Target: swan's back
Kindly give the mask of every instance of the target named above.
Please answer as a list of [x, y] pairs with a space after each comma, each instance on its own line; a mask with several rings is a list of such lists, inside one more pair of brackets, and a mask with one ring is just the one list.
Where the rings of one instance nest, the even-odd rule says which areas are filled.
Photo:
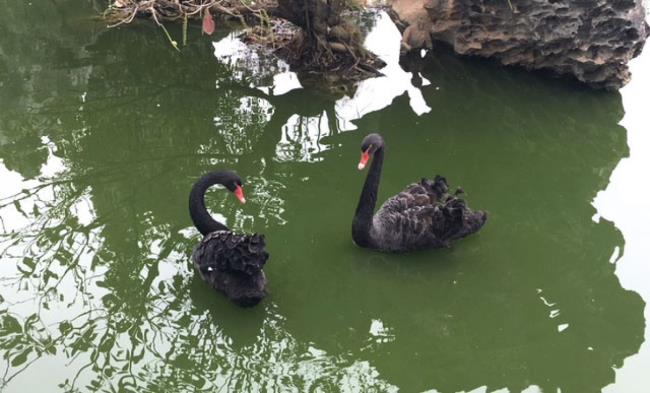
[[406, 251], [419, 249], [448, 247], [452, 241], [462, 238], [479, 230], [484, 224], [487, 218], [486, 212], [480, 211], [473, 212], [467, 205], [465, 201], [454, 194], [449, 194], [446, 179], [440, 176], [436, 176], [435, 180], [423, 179], [418, 183], [411, 184], [403, 191], [387, 200], [374, 216], [371, 236], [379, 249], [387, 251]]
[[255, 234], [250, 235], [244, 234], [239, 234], [224, 230], [212, 232], [205, 236], [193, 253], [193, 263], [196, 270], [201, 277], [215, 288], [224, 292], [229, 299], [242, 306], [253, 306], [266, 296], [266, 278], [262, 269], [269, 256], [265, 249], [265, 240], [263, 235]]

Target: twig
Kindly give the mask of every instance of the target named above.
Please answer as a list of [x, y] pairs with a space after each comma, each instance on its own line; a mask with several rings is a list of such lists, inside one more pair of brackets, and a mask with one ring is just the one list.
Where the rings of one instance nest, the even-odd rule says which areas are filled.
[[150, 9], [152, 13], [152, 16], [157, 25], [161, 27], [166, 36], [170, 42], [170, 43], [174, 48], [175, 49], [180, 52], [180, 50], [176, 41], [172, 39], [171, 35], [169, 33], [163, 24], [158, 21], [154, 7], [152, 6]]

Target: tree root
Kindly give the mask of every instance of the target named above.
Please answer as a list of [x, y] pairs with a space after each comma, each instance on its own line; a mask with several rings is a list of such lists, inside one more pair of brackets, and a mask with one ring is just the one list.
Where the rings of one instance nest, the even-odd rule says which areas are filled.
[[109, 22], [111, 27], [126, 23], [131, 23], [135, 17], [148, 17], [155, 18], [159, 21], [175, 21], [187, 19], [201, 19], [204, 9], [209, 9], [214, 14], [241, 20], [242, 18], [251, 17], [257, 19], [263, 18], [263, 13], [267, 10], [276, 7], [276, 2], [272, 0], [258, 0], [252, 5], [248, 5], [238, 0], [211, 0], [207, 1], [195, 0], [113, 0], [104, 14], [105, 19]]
[[[384, 65], [376, 56], [364, 49], [358, 27], [341, 16], [346, 6], [344, 0], [260, 0], [247, 4], [242, 0], [113, 0], [104, 15], [111, 27], [130, 23], [136, 18], [150, 18], [162, 28], [173, 47], [179, 49], [177, 44], [168, 33], [163, 22], [182, 20], [184, 28], [183, 35], [185, 41], [188, 20], [201, 18], [208, 9], [211, 15], [224, 19], [232, 19], [240, 21], [247, 29], [245, 41], [261, 45], [274, 50], [278, 56], [286, 60], [295, 71], [327, 74], [325, 80], [349, 83], [380, 75], [378, 69]], [[299, 28], [289, 26], [286, 21], [290, 22]]]

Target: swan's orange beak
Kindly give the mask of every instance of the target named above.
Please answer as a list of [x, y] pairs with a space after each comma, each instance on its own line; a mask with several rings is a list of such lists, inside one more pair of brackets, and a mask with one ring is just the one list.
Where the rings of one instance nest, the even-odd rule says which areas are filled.
[[246, 201], [242, 187], [239, 185], [237, 185], [235, 190], [234, 193], [238, 199], [243, 205]]
[[363, 170], [367, 164], [367, 163], [369, 160], [370, 156], [369, 152], [370, 148], [369, 147], [366, 151], [362, 152], [362, 154], [359, 162], [358, 167], [359, 170]]

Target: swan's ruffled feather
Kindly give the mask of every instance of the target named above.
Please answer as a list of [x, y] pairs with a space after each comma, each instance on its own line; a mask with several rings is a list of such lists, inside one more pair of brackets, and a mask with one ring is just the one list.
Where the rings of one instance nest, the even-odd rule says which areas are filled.
[[269, 256], [265, 249], [265, 240], [263, 235], [255, 234], [250, 235], [233, 233], [229, 231], [214, 231], [205, 236], [193, 253], [193, 260], [195, 269], [202, 278], [216, 289], [224, 292], [229, 299], [242, 306], [253, 306], [266, 296], [266, 278], [262, 269]]
[[437, 175], [433, 181], [424, 178], [418, 183], [411, 184], [403, 191], [387, 200], [374, 216], [371, 235], [380, 249], [388, 251], [404, 251], [428, 248], [449, 247], [452, 241], [462, 238], [478, 231], [486, 223], [487, 215], [483, 210], [473, 211], [467, 206], [465, 201], [458, 196], [459, 192], [450, 195], [446, 179]]

